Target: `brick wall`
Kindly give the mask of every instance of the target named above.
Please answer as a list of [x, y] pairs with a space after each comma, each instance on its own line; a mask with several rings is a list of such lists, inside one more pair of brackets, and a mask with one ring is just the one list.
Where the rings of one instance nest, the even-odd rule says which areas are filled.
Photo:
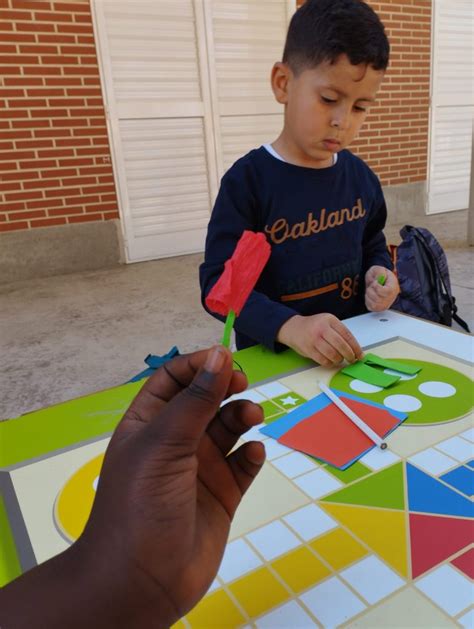
[[81, 0], [57, 2], [52, 1], [0, 0], [0, 232], [88, 221], [100, 221], [118, 218], [117, 203], [91, 17], [89, 0]]
[[356, 142], [351, 146], [352, 150], [365, 160], [380, 178], [384, 185], [406, 184], [426, 180], [427, 176], [431, 42], [431, 0], [368, 0], [383, 21], [391, 46], [390, 64], [375, 106], [371, 110]]
[[[0, 231], [20, 230], [43, 226], [119, 218], [92, 25], [89, 1], [0, 0], [0, 107], [2, 111], [0, 122]], [[372, 108], [359, 138], [352, 147], [379, 175], [384, 185], [406, 184], [426, 180], [429, 109], [431, 0], [369, 0], [386, 25], [392, 48], [391, 63], [376, 106]]]

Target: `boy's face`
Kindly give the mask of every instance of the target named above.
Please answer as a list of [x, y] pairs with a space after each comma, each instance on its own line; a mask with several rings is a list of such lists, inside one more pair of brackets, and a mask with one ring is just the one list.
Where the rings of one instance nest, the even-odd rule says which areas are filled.
[[341, 55], [334, 63], [324, 62], [314, 68], [303, 70], [296, 76], [287, 64], [279, 63], [275, 64], [272, 74], [272, 87], [277, 101], [285, 105], [285, 121], [283, 131], [274, 145], [286, 160], [299, 165], [317, 168], [329, 167], [333, 161], [333, 154], [347, 147], [357, 135], [366, 117], [369, 107], [373, 103], [384, 76], [384, 72], [363, 64], [353, 66], [345, 55]]

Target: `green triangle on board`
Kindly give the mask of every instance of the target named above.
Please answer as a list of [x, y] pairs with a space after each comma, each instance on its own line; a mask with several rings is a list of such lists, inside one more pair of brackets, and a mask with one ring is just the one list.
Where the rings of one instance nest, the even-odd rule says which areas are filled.
[[404, 474], [403, 471], [403, 462], [396, 463], [396, 464], [358, 481], [325, 497], [322, 501], [329, 502], [405, 510]]

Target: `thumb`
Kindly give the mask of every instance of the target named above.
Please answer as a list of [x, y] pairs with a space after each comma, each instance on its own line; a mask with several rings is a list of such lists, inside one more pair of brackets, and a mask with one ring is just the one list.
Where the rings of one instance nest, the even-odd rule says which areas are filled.
[[188, 386], [167, 403], [164, 408], [156, 418], [151, 421], [147, 428], [148, 433], [159, 439], [167, 441], [184, 443], [195, 442], [197, 447], [198, 442], [210, 422], [214, 417], [227, 393], [233, 370], [231, 352], [223, 346], [219, 345], [210, 349], [204, 363]]

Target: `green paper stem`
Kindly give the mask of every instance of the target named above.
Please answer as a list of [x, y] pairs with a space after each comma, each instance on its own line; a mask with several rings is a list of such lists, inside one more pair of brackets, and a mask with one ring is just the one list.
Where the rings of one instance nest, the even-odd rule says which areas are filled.
[[230, 347], [230, 340], [231, 334], [235, 320], [235, 313], [233, 310], [229, 310], [225, 323], [224, 331], [222, 339], [222, 345], [228, 348]]

